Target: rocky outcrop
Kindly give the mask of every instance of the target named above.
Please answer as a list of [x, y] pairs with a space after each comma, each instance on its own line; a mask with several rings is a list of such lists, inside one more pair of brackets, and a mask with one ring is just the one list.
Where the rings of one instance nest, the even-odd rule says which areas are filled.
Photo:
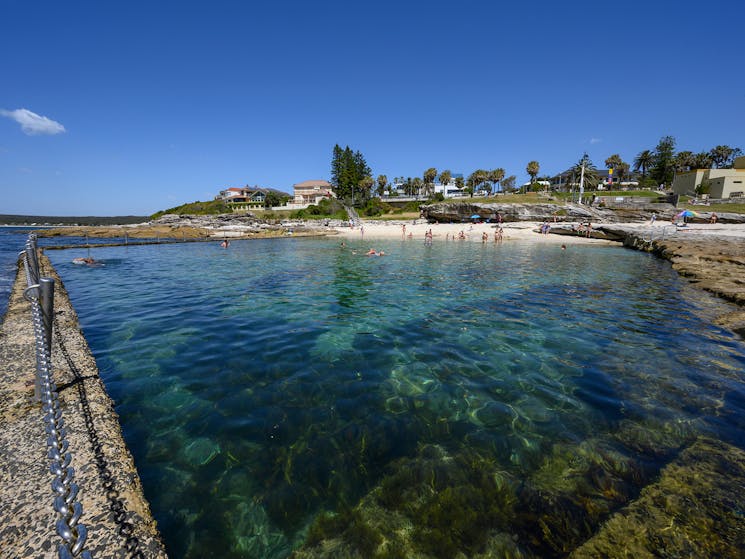
[[[587, 205], [548, 203], [527, 204], [448, 202], [420, 206], [423, 216], [430, 221], [444, 223], [458, 223], [471, 221], [471, 216], [478, 215], [483, 220], [496, 221], [500, 213], [504, 222], [527, 221], [575, 222], [588, 221], [608, 223], [639, 222], [650, 220], [653, 214], [657, 219], [670, 221], [680, 210], [674, 206], [666, 203], [644, 203], [632, 204], [611, 208], [602, 207], [602, 205]], [[745, 223], [745, 215], [730, 213], [717, 214], [720, 223]], [[709, 221], [712, 212], [697, 212], [698, 215], [687, 219], [692, 223]]]
[[252, 238], [277, 237], [291, 234], [301, 236], [325, 234], [329, 232], [329, 225], [334, 226], [343, 222], [327, 220], [323, 222], [296, 220], [261, 220], [248, 213], [234, 214], [204, 215], [185, 215], [167, 214], [149, 223], [136, 226], [98, 226], [48, 229], [36, 231], [39, 237], [51, 237], [74, 236], [97, 238], [119, 238], [123, 237], [145, 239], [157, 239], [188, 240], [230, 237], [235, 238]]
[[715, 322], [745, 337], [745, 244], [742, 239], [721, 237], [692, 238], [670, 237], [666, 239], [654, 239], [638, 234], [627, 234], [623, 245], [655, 254], [670, 261], [677, 272], [692, 282], [695, 286], [737, 305], [731, 312], [719, 317]]
[[263, 222], [249, 212], [238, 213], [207, 215], [190, 215], [166, 214], [150, 222], [150, 225], [156, 226], [161, 225], [173, 227], [211, 228], [229, 226], [254, 226]]
[[530, 204], [449, 202], [421, 206], [423, 217], [435, 222], [469, 222], [472, 215], [479, 215], [481, 219], [495, 221], [500, 213], [504, 222], [555, 220], [559, 222], [568, 221], [594, 221], [613, 222], [649, 219], [653, 211], [664, 216], [668, 213], [672, 216], [675, 208], [668, 204], [649, 204], [643, 207], [616, 209], [609, 209], [587, 205], [544, 203]]

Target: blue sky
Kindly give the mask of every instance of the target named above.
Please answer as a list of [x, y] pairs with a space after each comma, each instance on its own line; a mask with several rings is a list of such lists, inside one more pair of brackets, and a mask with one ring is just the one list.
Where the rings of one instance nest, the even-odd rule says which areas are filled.
[[435, 2], [293, 2], [187, 1], [69, 2], [0, 0], [0, 213], [46, 215], [145, 215], [186, 202], [212, 199], [221, 188], [246, 184], [273, 187], [290, 193], [295, 182], [329, 178], [331, 152], [335, 143], [362, 151], [376, 176], [420, 176], [428, 166], [467, 174], [478, 168], [503, 168], [523, 183], [527, 161], [538, 160], [543, 174], [557, 173], [575, 163], [586, 150], [597, 166], [615, 152], [630, 162], [642, 149], [653, 149], [663, 135], [674, 135], [679, 150], [703, 151], [721, 143], [745, 149], [745, 75], [740, 69], [743, 51], [738, 25], [745, 17], [745, 2], [712, 0], [704, 5], [657, 2]]

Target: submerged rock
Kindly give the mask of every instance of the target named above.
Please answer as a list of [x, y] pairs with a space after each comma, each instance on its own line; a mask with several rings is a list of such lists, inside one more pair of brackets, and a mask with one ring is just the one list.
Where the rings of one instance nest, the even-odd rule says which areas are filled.
[[633, 557], [639, 559], [657, 557], [700, 557], [741, 558], [745, 545], [745, 452], [722, 442], [701, 438], [680, 454], [678, 458], [662, 470], [659, 481], [644, 488], [639, 498], [610, 518], [596, 535], [569, 555], [573, 559], [604, 557]]
[[197, 466], [202, 466], [211, 462], [220, 452], [220, 446], [209, 438], [201, 437], [194, 440], [187, 445], [184, 450], [184, 455], [188, 463]]

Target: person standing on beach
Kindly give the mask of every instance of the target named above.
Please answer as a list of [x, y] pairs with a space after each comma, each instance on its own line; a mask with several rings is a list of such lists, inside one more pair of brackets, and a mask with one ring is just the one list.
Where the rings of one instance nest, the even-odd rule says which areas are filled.
[[405, 238], [406, 234], [406, 225], [404, 224], [402, 224], [402, 238]]

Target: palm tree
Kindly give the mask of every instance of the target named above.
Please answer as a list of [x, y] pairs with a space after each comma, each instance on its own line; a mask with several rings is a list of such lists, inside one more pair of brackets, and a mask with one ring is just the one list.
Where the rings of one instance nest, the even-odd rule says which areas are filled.
[[425, 190], [427, 196], [431, 196], [433, 192], [434, 182], [437, 176], [437, 170], [434, 168], [428, 168], [423, 174], [423, 179]]
[[489, 172], [483, 169], [477, 169], [472, 175], [474, 181], [472, 187], [473, 185], [474, 190], [479, 186], [485, 183], [489, 183], [490, 179], [489, 178]]
[[526, 167], [526, 172], [530, 175], [531, 179], [531, 185], [535, 182], [537, 174], [538, 175], [540, 168], [540, 163], [534, 160], [528, 163]]
[[511, 175], [506, 177], [501, 180], [501, 184], [502, 188], [506, 191], [511, 191], [515, 189], [516, 175]]
[[701, 152], [693, 155], [691, 163], [694, 169], [710, 169], [713, 163], [711, 156], [709, 152]]
[[455, 184], [457, 189], [461, 190], [464, 188], [465, 182], [463, 177], [458, 175], [455, 179]]
[[676, 172], [681, 172], [690, 170], [694, 165], [694, 154], [690, 151], [682, 151], [677, 153], [674, 157], [673, 162]]
[[735, 157], [739, 156], [743, 152], [738, 148], [732, 148], [726, 145], [718, 145], [710, 151], [711, 158], [716, 168], [723, 168], [731, 166], [732, 163]]
[[498, 168], [489, 172], [489, 176], [490, 180], [493, 184], [497, 184], [501, 182], [505, 175], [505, 170], [502, 168]]
[[590, 187], [583, 187], [587, 190], [595, 190], [600, 182], [600, 177], [596, 167], [594, 165], [587, 154], [584, 154], [582, 158], [578, 162], [571, 170], [572, 174], [576, 177], [582, 177], [582, 167], [584, 163], [584, 184]]
[[451, 179], [452, 179], [452, 175], [450, 170], [445, 170], [440, 173], [439, 178], [440, 183], [443, 187], [443, 195], [447, 194], [447, 186]]
[[419, 195], [421, 195], [422, 188], [424, 183], [422, 179], [418, 177], [414, 177], [411, 182], [412, 188], [413, 193], [418, 196]]
[[375, 182], [371, 176], [365, 176], [358, 181], [358, 185], [360, 190], [361, 195], [360, 196], [362, 203], [366, 202], [370, 197], [370, 193]]
[[634, 160], [634, 170], [638, 172], [641, 170], [642, 175], [642, 179], [646, 178], [647, 171], [652, 165], [654, 161], [654, 155], [652, 151], [648, 150], [643, 150], [645, 151], [640, 152]]
[[466, 184], [472, 197], [478, 186], [485, 182], [486, 178], [486, 171], [479, 169], [477, 169], [469, 175], [468, 179], [466, 180]]
[[378, 196], [382, 196], [385, 191], [388, 181], [387, 176], [382, 174], [377, 177], [378, 191]]

